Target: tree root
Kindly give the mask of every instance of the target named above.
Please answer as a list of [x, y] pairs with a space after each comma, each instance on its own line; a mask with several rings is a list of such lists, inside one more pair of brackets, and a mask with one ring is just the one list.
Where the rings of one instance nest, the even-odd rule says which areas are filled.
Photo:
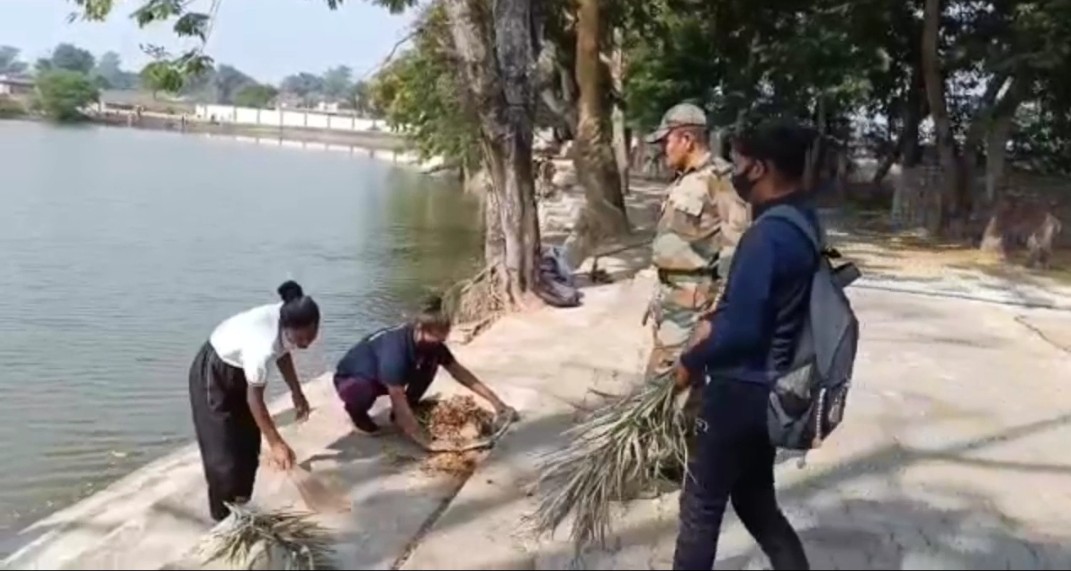
[[505, 296], [502, 282], [501, 269], [499, 265], [489, 265], [472, 277], [460, 281], [449, 287], [443, 295], [444, 307], [454, 323], [461, 324], [459, 328], [466, 333], [463, 342], [467, 342], [487, 328], [502, 315], [509, 311], [511, 305]]

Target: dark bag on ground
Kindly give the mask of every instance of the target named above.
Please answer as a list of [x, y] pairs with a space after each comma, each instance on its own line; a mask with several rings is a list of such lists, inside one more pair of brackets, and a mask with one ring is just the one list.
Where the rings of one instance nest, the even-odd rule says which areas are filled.
[[565, 260], [564, 252], [562, 248], [555, 246], [545, 246], [542, 250], [539, 270], [540, 282], [534, 292], [546, 303], [554, 307], [566, 308], [581, 306], [582, 295], [576, 284], [572, 269]]
[[775, 217], [791, 223], [803, 232], [819, 254], [818, 267], [813, 277], [807, 314], [793, 357], [791, 366], [775, 380], [770, 397], [767, 419], [771, 442], [778, 447], [791, 450], [807, 450], [819, 447], [823, 441], [842, 422], [858, 346], [859, 323], [844, 290], [861, 275], [858, 268], [849, 263], [834, 268], [830, 260], [840, 256], [825, 246], [824, 233], [813, 225], [795, 208], [783, 204], [767, 211], [760, 218]]

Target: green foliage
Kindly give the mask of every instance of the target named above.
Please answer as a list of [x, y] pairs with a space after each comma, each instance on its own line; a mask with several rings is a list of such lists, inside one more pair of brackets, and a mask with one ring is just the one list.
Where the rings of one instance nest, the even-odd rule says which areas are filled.
[[36, 78], [37, 96], [36, 105], [45, 116], [58, 122], [72, 122], [84, 119], [83, 109], [90, 104], [99, 100], [99, 90], [87, 74], [64, 69], [52, 69], [41, 74]]
[[211, 83], [216, 93], [216, 99], [219, 103], [226, 104], [232, 104], [237, 93], [246, 86], [258, 84], [254, 79], [232, 66], [228, 65], [220, 65], [213, 74]]
[[258, 85], [247, 85], [241, 88], [234, 97], [234, 105], [245, 107], [264, 108], [269, 107], [278, 94], [278, 90], [271, 85], [256, 84]]
[[327, 70], [323, 75], [322, 80], [322, 90], [325, 95], [333, 99], [343, 99], [348, 98], [353, 88], [352, 71], [350, 67], [342, 65]]
[[[624, 34], [627, 71], [623, 96], [631, 126], [641, 130], [654, 126], [666, 108], [680, 101], [694, 101], [708, 110], [716, 127], [737, 126], [753, 118], [785, 114], [816, 121], [823, 117], [830, 129], [847, 138], [849, 122], [862, 120], [866, 132], [877, 133], [888, 148], [912, 101], [926, 111], [919, 82], [922, 0], [817, 0], [802, 3], [794, 0], [624, 0], [606, 5], [607, 20]], [[1033, 114], [1019, 119], [1010, 145], [1018, 151], [1044, 153], [1055, 160], [1071, 140], [1071, 55], [1071, 0], [942, 0], [940, 54], [954, 134], [962, 144], [973, 126], [986, 126], [1000, 99], [998, 87], [1013, 77], [1019, 90], [1009, 104], [1029, 106]], [[359, 97], [347, 68], [336, 68], [321, 76], [302, 73], [287, 79], [282, 89], [310, 100], [323, 96], [348, 99], [351, 107], [382, 112], [390, 124], [402, 129], [421, 152], [469, 161], [479, 135], [449, 48], [449, 34], [437, 21], [435, 2], [421, 17], [423, 27], [414, 46], [374, 77], [366, 97]], [[162, 21], [172, 22], [177, 35], [205, 40], [211, 27], [211, 13], [189, 12], [186, 0], [142, 0], [133, 17], [141, 25]], [[542, 39], [561, 47], [560, 65], [569, 70], [576, 39], [571, 29], [573, 4], [565, 0], [548, 0], [534, 5]], [[165, 83], [191, 82], [196, 68], [209, 69], [212, 61], [195, 49], [176, 58], [162, 52], [155, 54], [174, 68]], [[101, 20], [114, 9], [114, 0], [72, 0], [83, 19]], [[415, 0], [370, 0], [396, 13], [416, 5]], [[238, 89], [215, 89], [221, 100], [235, 95]], [[336, 10], [344, 0], [321, 0], [326, 7]], [[50, 60], [38, 66], [44, 71], [55, 63]]]
[[281, 91], [295, 95], [309, 102], [324, 91], [324, 78], [314, 74], [306, 72], [302, 72], [285, 78], [280, 85]]
[[155, 93], [160, 92], [177, 93], [182, 89], [185, 79], [177, 69], [172, 66], [167, 62], [160, 61], [156, 61], [145, 65], [139, 75], [142, 87]]
[[20, 50], [17, 48], [9, 46], [0, 46], [0, 75], [13, 75], [20, 74], [26, 71], [27, 67], [26, 63], [19, 60]]
[[95, 66], [95, 58], [92, 53], [88, 51], [67, 43], [61, 43], [53, 50], [50, 60], [52, 69], [58, 69], [67, 70], [84, 74], [89, 74]]
[[630, 43], [630, 71], [626, 85], [626, 99], [636, 127], [651, 128], [667, 108], [681, 101], [693, 101], [709, 110], [716, 126], [732, 126], [751, 116], [788, 115], [813, 118], [820, 101], [827, 110], [850, 111], [866, 104], [873, 97], [881, 96], [874, 87], [878, 77], [889, 69], [888, 46], [883, 46], [884, 34], [860, 34], [859, 29], [883, 29], [889, 22], [858, 22], [873, 12], [875, 0], [864, 0], [849, 4], [827, 0], [803, 3], [774, 0], [763, 2], [732, 0], [717, 3], [686, 0], [673, 0], [653, 15], [659, 25], [650, 25]]
[[456, 63], [452, 58], [452, 44], [441, 4], [434, 3], [422, 13], [416, 24], [421, 31], [415, 38], [414, 46], [401, 54], [375, 76], [371, 88], [371, 106], [382, 114], [390, 126], [400, 130], [424, 159], [441, 155], [447, 162], [471, 168], [479, 165], [480, 139], [479, 127]]
[[382, 112], [375, 104], [372, 97], [372, 87], [370, 83], [365, 81], [358, 81], [352, 85], [347, 95], [348, 99], [348, 106], [353, 110], [359, 114], [367, 116], [380, 117]]
[[123, 70], [121, 66], [121, 60], [119, 56], [116, 52], [109, 51], [103, 54], [98, 60], [95, 68], [91, 74], [98, 80], [98, 84], [103, 88], [125, 90], [136, 89], [140, 81], [137, 74]]

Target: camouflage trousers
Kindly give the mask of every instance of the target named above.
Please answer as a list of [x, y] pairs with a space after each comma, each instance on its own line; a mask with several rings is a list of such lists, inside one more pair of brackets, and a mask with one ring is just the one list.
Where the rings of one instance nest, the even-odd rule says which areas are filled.
[[[684, 278], [675, 277], [661, 282], [651, 309], [653, 341], [653, 347], [647, 364], [646, 379], [653, 379], [667, 373], [673, 369], [687, 345], [700, 318], [712, 311], [721, 295], [725, 281], [706, 278]], [[701, 383], [693, 382], [693, 389], [689, 391], [684, 407], [684, 412], [688, 421], [697, 418], [701, 404]]]
[[665, 373], [672, 369], [690, 340], [696, 325], [702, 316], [712, 311], [721, 295], [724, 280], [714, 280], [707, 278], [693, 278], [689, 279], [673, 278], [672, 281], [658, 283], [659, 290], [651, 308], [651, 319], [653, 339], [653, 348], [648, 362], [647, 373], [648, 379]]

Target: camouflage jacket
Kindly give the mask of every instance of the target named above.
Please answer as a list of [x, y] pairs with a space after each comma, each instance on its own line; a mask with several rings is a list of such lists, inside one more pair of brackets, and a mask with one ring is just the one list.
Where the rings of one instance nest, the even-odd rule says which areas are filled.
[[716, 260], [720, 275], [724, 277], [739, 239], [750, 223], [750, 208], [733, 189], [730, 180], [732, 166], [724, 160], [714, 157], [705, 161], [701, 167], [682, 173], [667, 189], [652, 246], [652, 262], [659, 269], [667, 272], [696, 273], [711, 269]]

